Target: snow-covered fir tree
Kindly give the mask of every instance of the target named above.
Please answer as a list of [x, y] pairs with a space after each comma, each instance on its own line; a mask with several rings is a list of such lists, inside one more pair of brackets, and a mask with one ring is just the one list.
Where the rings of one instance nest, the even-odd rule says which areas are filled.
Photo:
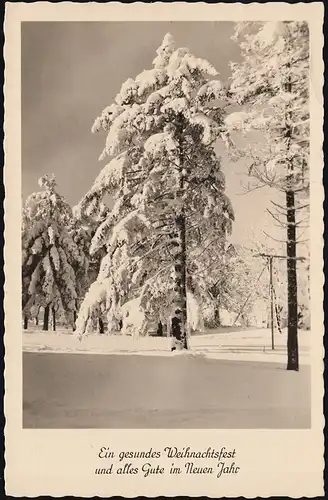
[[71, 208], [62, 196], [58, 194], [54, 176], [50, 177], [46, 175], [39, 180], [42, 191], [34, 193], [28, 197], [23, 208], [22, 229], [22, 301], [23, 313], [27, 314], [33, 305], [41, 305], [44, 309], [44, 329], [48, 329], [49, 315], [51, 309], [54, 323], [57, 310], [63, 310], [68, 323], [73, 325], [76, 306], [76, 284], [74, 266], [79, 265], [83, 266], [83, 256], [78, 246], [74, 241], [68, 229], [72, 218], [72, 212]]
[[233, 219], [233, 211], [229, 200], [224, 193], [225, 181], [220, 162], [213, 148], [218, 138], [231, 145], [224, 120], [224, 113], [220, 101], [226, 99], [226, 92], [221, 82], [216, 79], [218, 73], [208, 61], [197, 58], [186, 48], [176, 48], [174, 39], [167, 33], [157, 51], [152, 69], [143, 71], [134, 80], [130, 78], [122, 86], [113, 104], [106, 108], [94, 123], [93, 132], [103, 129], [107, 132], [106, 145], [100, 159], [110, 156], [111, 160], [102, 170], [90, 190], [80, 202], [81, 213], [96, 214], [104, 194], [113, 196], [114, 204], [108, 216], [98, 228], [91, 243], [91, 254], [105, 244], [107, 249], [97, 280], [91, 287], [81, 308], [77, 323], [77, 329], [79, 336], [91, 330], [99, 311], [107, 310], [109, 329], [122, 318], [122, 304], [135, 299], [144, 315], [138, 326], [139, 333], [145, 332], [153, 319], [166, 321], [169, 317], [174, 349], [187, 349], [187, 271], [192, 250], [204, 243], [202, 236], [208, 228], [217, 233], [217, 240], [224, 240]]
[[249, 174], [256, 179], [256, 186], [266, 185], [275, 188], [284, 195], [284, 201], [280, 203], [273, 202], [272, 218], [286, 230], [288, 300], [288, 362], [287, 369], [298, 370], [298, 351], [297, 328], [298, 317], [297, 304], [297, 287], [296, 254], [297, 243], [303, 239], [298, 229], [306, 228], [308, 202], [309, 178], [309, 32], [307, 22], [293, 21], [291, 22], [250, 22], [242, 23], [237, 26], [235, 36], [240, 42], [243, 59], [241, 63], [232, 65], [232, 84], [230, 90], [237, 103], [243, 106], [242, 111], [229, 116], [229, 126], [233, 129], [246, 131], [254, 128], [261, 132], [262, 138], [257, 145], [251, 145], [245, 153], [252, 159], [249, 169]]
[[[75, 275], [76, 289], [76, 309], [74, 312], [74, 325], [77, 318], [77, 314], [85, 296], [91, 285], [97, 278], [99, 272], [101, 260], [106, 253], [104, 248], [100, 247], [97, 252], [90, 256], [90, 246], [94, 235], [98, 227], [108, 214], [108, 208], [102, 203], [97, 215], [93, 217], [82, 214], [78, 205], [72, 208], [73, 215], [69, 225], [69, 232], [79, 251], [80, 255], [80, 260], [74, 262], [73, 267]], [[98, 325], [100, 330], [102, 330], [102, 318], [99, 318]]]

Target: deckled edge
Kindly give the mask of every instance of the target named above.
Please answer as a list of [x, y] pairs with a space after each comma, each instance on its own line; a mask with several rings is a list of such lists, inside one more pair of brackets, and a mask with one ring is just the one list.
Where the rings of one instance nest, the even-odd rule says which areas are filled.
[[[4, 341], [5, 328], [4, 326], [5, 322], [4, 299], [5, 280], [4, 263], [4, 251], [5, 237], [4, 232], [5, 228], [4, 219], [5, 195], [4, 167], [2, 168], [2, 191], [3, 195], [1, 205], [0, 223], [1, 225], [0, 229], [3, 236], [2, 237], [3, 244], [1, 249], [0, 258], [0, 268], [1, 272], [0, 276], [1, 288], [0, 295], [1, 293], [1, 312], [0, 314], [3, 333], [1, 343], [1, 350], [3, 354], [1, 361], [2, 362], [3, 388], [2, 408], [3, 450], [2, 458], [3, 466], [3, 470], [5, 470], [5, 426], [6, 424], [4, 400], [5, 396], [5, 339]], [[2, 143], [2, 165], [4, 166], [5, 135], [4, 113], [5, 111], [4, 99], [5, 91], [5, 36], [4, 22], [3, 20], [2, 41], [3, 45], [2, 58], [3, 74], [2, 95], [2, 107], [3, 115], [2, 136], [3, 134]], [[2, 488], [4, 494], [5, 492], [5, 486], [3, 481]]]
[[326, 225], [327, 225], [328, 203], [325, 186], [328, 186], [328, 173], [325, 167], [325, 151], [327, 151], [328, 141], [324, 133], [327, 127], [327, 119], [326, 115], [327, 101], [327, 94], [328, 88], [326, 78], [328, 74], [327, 68], [325, 64], [328, 54], [328, 49], [325, 35], [328, 29], [328, 22], [325, 15], [325, 6], [323, 3], [323, 14], [322, 37], [323, 43], [322, 50], [323, 82], [322, 86], [323, 112], [322, 135], [323, 140], [322, 147], [322, 152], [323, 174], [322, 178], [323, 188], [323, 234], [322, 232], [323, 243], [323, 302], [322, 306], [324, 311], [323, 340], [322, 377], [323, 381], [322, 394], [322, 430], [324, 442], [323, 459], [323, 481], [324, 497], [327, 493], [326, 484], [328, 477], [328, 472], [326, 464], [327, 455], [326, 446], [328, 441], [326, 436], [327, 426], [327, 420], [325, 414], [325, 410], [328, 404], [328, 395], [325, 390], [327, 371], [326, 367], [328, 343], [327, 334], [327, 323], [328, 325], [327, 312], [328, 308], [326, 300], [328, 289], [328, 281], [326, 277], [326, 273], [328, 269], [328, 249]]
[[[323, 360], [322, 371], [323, 376], [325, 373], [324, 362], [326, 354], [326, 339], [324, 338]], [[326, 268], [326, 258], [328, 262], [328, 257], [326, 254], [326, 247], [324, 235], [323, 234], [324, 244], [324, 263], [323, 267], [324, 273]], [[5, 223], [5, 217], [6, 199], [4, 196], [3, 209], [3, 213], [4, 215], [3, 220]], [[5, 35], [3, 35], [4, 39], [4, 48], [3, 55], [6, 55], [6, 44]], [[3, 126], [4, 138], [3, 144], [6, 145], [5, 128], [5, 121]], [[323, 289], [325, 292], [328, 287], [327, 281], [324, 280]], [[322, 433], [325, 429], [325, 419], [323, 414], [322, 427]], [[254, 5], [258, 6], [265, 5], [254, 2], [246, 5], [249, 6]], [[5, 96], [6, 87], [5, 76], [4, 79], [3, 92]], [[324, 196], [323, 203], [324, 208], [326, 208], [327, 204], [326, 198]], [[322, 397], [326, 400], [326, 395], [323, 385]], [[55, 2], [30, 2], [33, 3], [41, 3], [39, 4], [51, 3], [55, 4]], [[63, 4], [68, 4], [72, 5], [76, 2], [60, 2]], [[52, 496], [55, 498], [59, 498], [63, 495], [57, 494]], [[6, 375], [6, 365], [4, 362], [4, 378]], [[88, 495], [83, 498], [92, 498], [94, 495]], [[129, 2], [136, 4], [142, 4], [145, 2]], [[247, 496], [241, 498], [255, 498], [255, 496]], [[4, 241], [4, 255], [6, 250], [5, 239]], [[239, 2], [235, 4], [244, 6], [245, 4]], [[5, 282], [3, 279], [3, 293], [5, 288]], [[127, 498], [134, 498], [133, 494], [127, 496]], [[3, 339], [4, 350], [6, 345], [5, 339]], [[164, 4], [164, 2], [153, 2], [156, 4]], [[150, 496], [150, 498], [159, 498], [155, 494], [154, 496]], [[213, 496], [206, 496], [205, 498], [216, 498]], [[88, 2], [92, 4], [97, 5], [97, 2]], [[284, 6], [291, 4], [284, 3], [280, 4]], [[33, 498], [33, 495], [27, 495], [28, 498]], [[25, 3], [16, 3], [17, 7], [21, 4], [21, 5]], [[270, 496], [268, 495], [261, 498], [270, 498]], [[233, 498], [235, 497], [227, 495], [227, 498]], [[323, 176], [323, 180], [325, 180], [325, 170]], [[326, 317], [324, 320], [324, 327], [326, 324]], [[120, 2], [112, 2], [115, 4], [120, 4]], [[323, 48], [323, 53], [325, 53], [325, 45]], [[6, 271], [5, 261], [4, 263], [4, 270]], [[8, 3], [5, 7], [7, 12]], [[204, 5], [207, 5], [207, 2], [203, 2]], [[324, 140], [324, 145], [328, 143]], [[300, 498], [296, 496], [290, 498]], [[5, 279], [6, 272], [4, 272], [4, 277]], [[200, 1], [198, 5], [203, 4]], [[323, 2], [314, 2], [318, 4]], [[174, 498], [173, 495], [168, 498]], [[306, 498], [311, 498], [310, 496], [306, 496]], [[303, 2], [299, 4], [305, 5]], [[323, 88], [326, 88], [325, 83]], [[327, 173], [326, 178], [327, 180], [328, 174]], [[325, 213], [324, 215], [324, 222], [325, 220]], [[3, 33], [5, 34], [5, 29]], [[183, 3], [187, 2], [180, 2]], [[5, 57], [4, 62], [5, 64]]]

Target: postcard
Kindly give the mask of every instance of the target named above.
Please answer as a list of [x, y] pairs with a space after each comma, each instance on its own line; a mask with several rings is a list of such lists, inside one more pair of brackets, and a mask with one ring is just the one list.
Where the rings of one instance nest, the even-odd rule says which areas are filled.
[[324, 495], [323, 324], [323, 4], [254, 3], [250, 4], [159, 3], [6, 3], [5, 23], [5, 169], [5, 431], [5, 492], [12, 496], [146, 496], [266, 497], [271, 496], [312, 497]]

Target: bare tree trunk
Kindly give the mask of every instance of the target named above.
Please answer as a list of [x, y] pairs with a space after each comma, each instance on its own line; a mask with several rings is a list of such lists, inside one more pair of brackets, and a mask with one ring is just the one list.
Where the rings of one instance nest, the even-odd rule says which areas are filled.
[[171, 322], [172, 350], [179, 350], [188, 349], [187, 340], [187, 304], [186, 281], [186, 238], [185, 217], [183, 211], [175, 220], [177, 232], [174, 236], [173, 246], [175, 247], [174, 255], [175, 259], [174, 272], [175, 272], [174, 283], [174, 288], [175, 296], [173, 306], [173, 314]]
[[53, 331], [56, 331], [56, 311], [53, 305], [52, 310], [52, 321]]
[[49, 317], [50, 307], [48, 304], [44, 309], [43, 329], [43, 331], [48, 331], [49, 325]]
[[25, 313], [24, 315], [24, 330], [27, 330], [28, 328], [28, 317]]
[[102, 319], [100, 317], [98, 321], [99, 323], [99, 333], [102, 334], [104, 333], [104, 324]]
[[163, 335], [163, 325], [161, 321], [159, 321], [157, 328], [157, 336], [158, 336], [162, 337]]
[[73, 312], [73, 331], [77, 330], [76, 329], [77, 312], [75, 309]]
[[39, 319], [40, 307], [42, 306], [38, 306], [38, 307], [35, 318], [35, 323], [37, 327], [39, 324]]
[[298, 317], [297, 290], [296, 252], [296, 230], [295, 207], [295, 193], [291, 190], [286, 192], [287, 224], [287, 271], [288, 293], [288, 327], [287, 350], [288, 357], [287, 370], [299, 371], [298, 337], [298, 333], [297, 329]]
[[214, 312], [214, 320], [215, 326], [221, 326], [220, 311], [219, 305], [216, 305]]

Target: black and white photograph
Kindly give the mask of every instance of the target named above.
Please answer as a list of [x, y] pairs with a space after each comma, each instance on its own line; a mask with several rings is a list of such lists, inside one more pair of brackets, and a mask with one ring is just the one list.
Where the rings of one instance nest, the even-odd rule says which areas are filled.
[[180, 22], [164, 23], [58, 22], [22, 23], [22, 197], [23, 424], [28, 428], [304, 428], [311, 427], [309, 351], [311, 347], [309, 237], [309, 29], [306, 21], [261, 22]]
[[[200, 18], [177, 15], [139, 19], [91, 15], [100, 6], [89, 4], [78, 10], [68, 3], [56, 18], [53, 4], [47, 15], [29, 16], [26, 7], [14, 35], [19, 42], [19, 55], [8, 69], [20, 80], [16, 116], [20, 123], [19, 165], [7, 175], [7, 198], [13, 201], [12, 186], [20, 179], [20, 198], [6, 213], [16, 214], [14, 228], [19, 255], [15, 260], [7, 239], [7, 267], [7, 308], [15, 275], [18, 293], [15, 320], [20, 327], [8, 344], [7, 356], [19, 349], [15, 359], [21, 359], [16, 409], [10, 407], [26, 436], [63, 431], [71, 439], [77, 431], [131, 431], [221, 431], [220, 442], [207, 443], [213, 448], [230, 449], [222, 437], [235, 431], [314, 432], [320, 440], [321, 357], [322, 333], [322, 190], [320, 57], [309, 13], [284, 16], [246, 15]], [[98, 457], [111, 458], [111, 439], [103, 438]], [[181, 442], [182, 457], [197, 456], [192, 442]], [[195, 460], [186, 472], [205, 474]], [[17, 88], [7, 79], [8, 103]], [[229, 474], [240, 471], [238, 460], [232, 463]], [[9, 150], [13, 151], [14, 133], [9, 133]], [[239, 452], [237, 444], [231, 445], [230, 457]], [[14, 127], [15, 118], [8, 115], [7, 124]], [[14, 368], [6, 362], [8, 377]], [[13, 335], [7, 322], [6, 336]]]

